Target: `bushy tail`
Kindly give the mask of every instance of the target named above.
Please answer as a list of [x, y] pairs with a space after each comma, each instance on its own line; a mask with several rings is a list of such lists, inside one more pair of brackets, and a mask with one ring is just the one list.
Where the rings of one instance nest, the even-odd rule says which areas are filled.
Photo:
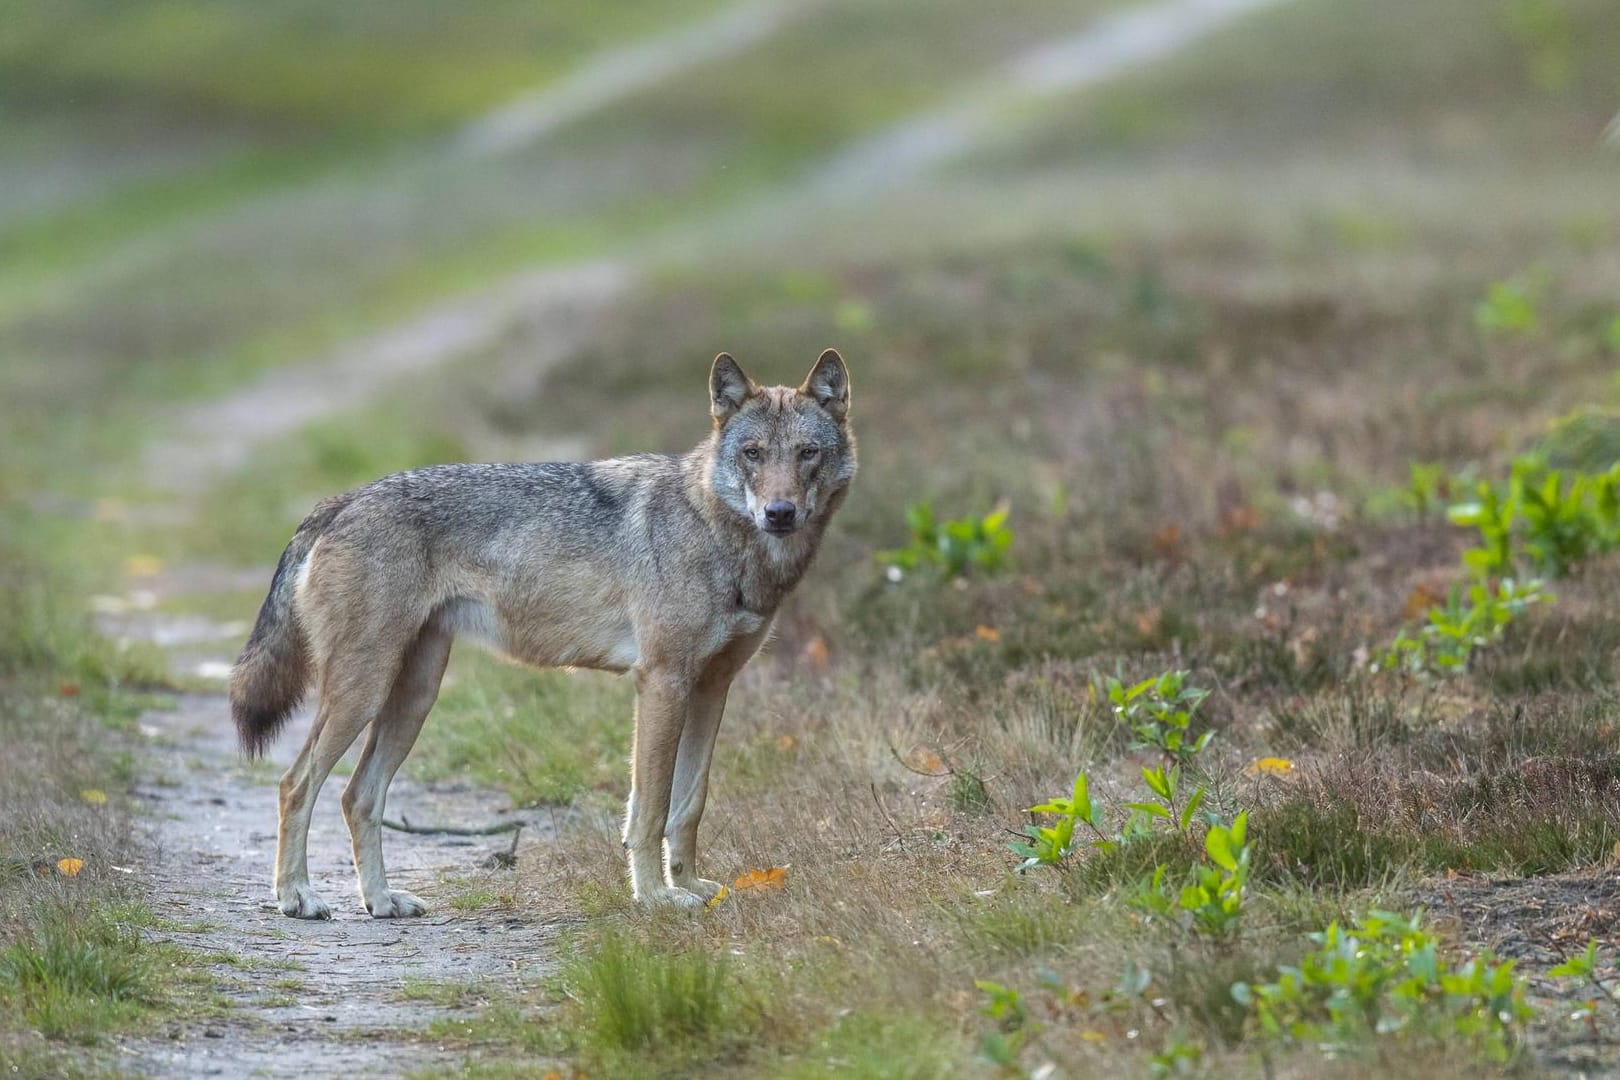
[[231, 673], [229, 692], [231, 707], [243, 751], [250, 757], [260, 756], [301, 702], [314, 676], [307, 642], [292, 610], [298, 569], [347, 498], [341, 497], [323, 502], [305, 519], [281, 556], [255, 625]]

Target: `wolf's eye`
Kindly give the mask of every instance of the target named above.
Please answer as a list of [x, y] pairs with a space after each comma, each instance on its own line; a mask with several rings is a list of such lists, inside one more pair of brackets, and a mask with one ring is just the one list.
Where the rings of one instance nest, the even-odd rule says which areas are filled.
[[750, 461], [758, 461], [761, 456], [761, 451], [759, 447], [755, 446], [745, 446], [742, 451], [743, 456]]
[[806, 446], [800, 450], [800, 459], [807, 461], [816, 459], [821, 452], [819, 447], [813, 446]]

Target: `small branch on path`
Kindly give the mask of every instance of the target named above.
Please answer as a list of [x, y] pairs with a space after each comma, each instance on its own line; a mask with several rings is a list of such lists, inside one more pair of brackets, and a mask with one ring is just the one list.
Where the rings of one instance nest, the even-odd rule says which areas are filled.
[[394, 830], [413, 834], [427, 835], [485, 836], [518, 831], [528, 825], [527, 821], [519, 819], [481, 827], [431, 826], [412, 825], [403, 815], [398, 822], [385, 818], [382, 823], [386, 827]]

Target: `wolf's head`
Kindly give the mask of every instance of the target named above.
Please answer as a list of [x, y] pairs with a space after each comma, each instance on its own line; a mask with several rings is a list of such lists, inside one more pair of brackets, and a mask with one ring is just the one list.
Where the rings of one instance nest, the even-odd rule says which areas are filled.
[[834, 349], [824, 351], [800, 387], [761, 387], [748, 377], [730, 355], [723, 353], [714, 360], [710, 377], [711, 410], [715, 427], [708, 481], [720, 500], [769, 535], [786, 536], [813, 524], [821, 524], [836, 509], [856, 471], [855, 444], [848, 425], [850, 385], [847, 367]]

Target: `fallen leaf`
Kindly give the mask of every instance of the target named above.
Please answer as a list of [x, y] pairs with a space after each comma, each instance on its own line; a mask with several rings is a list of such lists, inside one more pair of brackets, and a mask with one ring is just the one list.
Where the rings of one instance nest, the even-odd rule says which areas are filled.
[[738, 891], [753, 889], [781, 889], [785, 887], [788, 869], [784, 866], [765, 869], [754, 869], [736, 879], [733, 884], [733, 888]]
[[59, 695], [62, 697], [75, 697], [79, 695], [81, 691], [80, 686], [75, 682], [65, 681], [59, 684]]
[[1081, 1032], [1080, 1036], [1083, 1041], [1095, 1043], [1105, 1043], [1107, 1039], [1106, 1035], [1096, 1030], [1088, 1029]]
[[105, 792], [99, 789], [90, 788], [81, 791], [81, 798], [84, 802], [97, 805], [104, 804], [108, 801], [108, 797]]
[[139, 578], [148, 578], [157, 575], [164, 568], [164, 562], [160, 557], [148, 554], [137, 554], [127, 557], [124, 561], [124, 571], [127, 576]]
[[1235, 505], [1221, 512], [1219, 530], [1222, 535], [1230, 535], [1254, 531], [1259, 525], [1259, 513], [1250, 505]]
[[1295, 763], [1289, 759], [1277, 757], [1262, 757], [1251, 764], [1246, 771], [1251, 775], [1267, 775], [1281, 777], [1288, 776], [1295, 768]]
[[64, 876], [72, 877], [77, 876], [84, 865], [84, 860], [66, 856], [58, 861], [57, 868]]
[[1154, 638], [1158, 636], [1162, 628], [1162, 608], [1155, 606], [1135, 616], [1134, 621], [1137, 631], [1143, 638]]
[[820, 675], [827, 674], [831, 669], [830, 650], [824, 637], [818, 633], [813, 636], [804, 646], [801, 655], [803, 663], [814, 673]]
[[985, 625], [981, 624], [975, 627], [974, 635], [977, 639], [992, 643], [999, 642], [1001, 638], [1001, 634], [998, 629]]
[[1403, 603], [1403, 618], [1409, 621], [1425, 614], [1443, 599], [1441, 593], [1427, 585], [1420, 583], [1411, 589]]
[[1172, 560], [1179, 558], [1182, 534], [1179, 525], [1173, 522], [1169, 522], [1162, 525], [1152, 533], [1151, 541], [1154, 551], [1161, 559]]
[[911, 748], [904, 757], [904, 762], [908, 768], [916, 772], [934, 775], [940, 775], [947, 771], [945, 763], [940, 754], [929, 747], [919, 745]]
[[715, 895], [705, 902], [706, 909], [712, 910], [729, 897], [731, 890], [722, 884], [719, 890]]
[[797, 746], [798, 742], [797, 738], [791, 734], [785, 733], [777, 736], [775, 740], [775, 746], [778, 751], [785, 752], [791, 751]]

